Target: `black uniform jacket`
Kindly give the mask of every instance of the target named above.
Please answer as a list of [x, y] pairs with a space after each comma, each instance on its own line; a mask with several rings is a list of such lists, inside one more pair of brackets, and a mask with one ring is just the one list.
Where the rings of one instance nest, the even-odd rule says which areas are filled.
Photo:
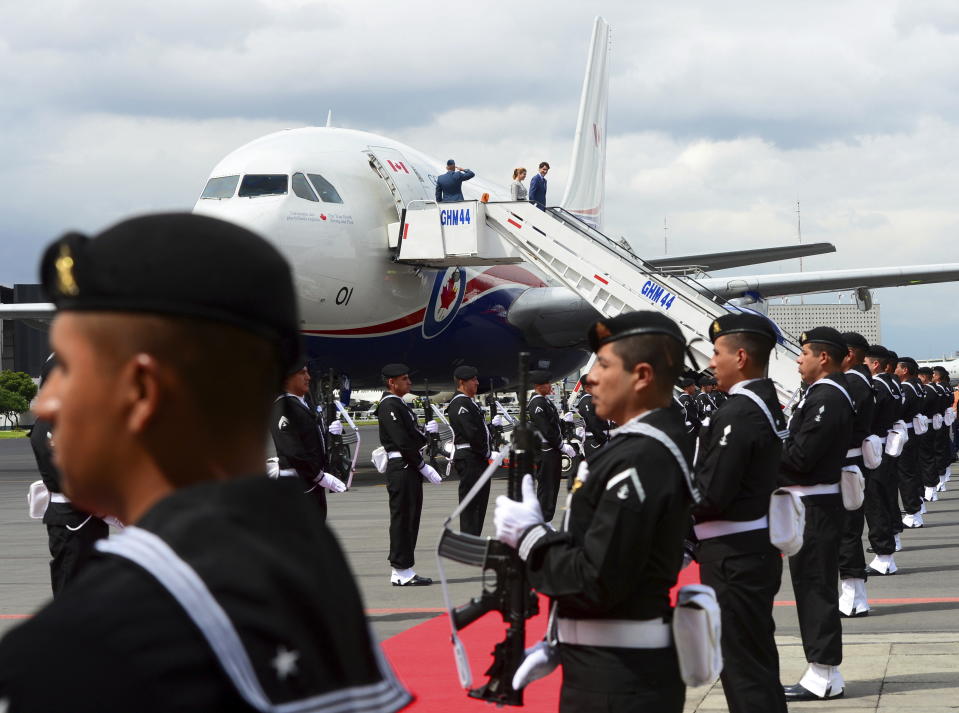
[[697, 413], [697, 418], [701, 424], [705, 419], [710, 418], [716, 406], [710, 394], [705, 392], [701, 392], [694, 397]]
[[585, 429], [587, 436], [592, 438], [597, 445], [601, 445], [607, 442], [609, 435], [609, 422], [599, 418], [596, 414], [591, 394], [586, 394], [581, 398], [576, 407], [577, 411], [583, 419], [585, 423]]
[[[848, 448], [860, 448], [864, 440], [870, 435], [875, 434], [885, 438], [887, 428], [880, 433], [873, 428], [876, 417], [877, 397], [881, 396], [874, 387], [871, 374], [868, 368], [862, 365], [858, 365], [851, 368], [845, 375], [848, 392], [852, 398], [855, 410], [851, 435]], [[849, 459], [845, 462], [855, 462], [862, 466], [861, 457]], [[881, 389], [882, 385], [875, 385]]]
[[446, 409], [446, 415], [454, 434], [454, 445], [468, 445], [470, 448], [458, 448], [454, 451], [453, 459], [458, 460], [470, 457], [489, 458], [491, 447], [490, 435], [482, 412], [476, 403], [465, 394], [459, 393], [453, 397]]
[[272, 408], [270, 429], [281, 469], [293, 468], [309, 488], [314, 486], [316, 477], [327, 468], [327, 456], [320, 421], [317, 414], [296, 397], [290, 394], [285, 394], [275, 399]]
[[[533, 545], [526, 563], [532, 587], [558, 601], [559, 616], [585, 619], [647, 619], [670, 616], [669, 590], [676, 581], [683, 559], [683, 540], [689, 528], [690, 491], [674, 455], [658, 441], [639, 434], [618, 434], [588, 457], [589, 474], [584, 484], [573, 492], [568, 531], [547, 533]], [[665, 432], [674, 441], [688, 464], [692, 455], [684, 437], [685, 427], [672, 409], [650, 411], [642, 421]]]
[[[931, 383], [922, 384], [923, 393], [923, 397], [920, 408], [920, 413], [924, 414], [931, 420], [934, 414], [939, 412], [938, 408], [940, 395]], [[930, 423], [928, 432], [932, 430], [932, 426]]]
[[[838, 484], [842, 465], [851, 440], [854, 413], [846, 386], [846, 378], [842, 373], [836, 372], [809, 386], [804, 397], [798, 404], [789, 421], [789, 435], [784, 443], [779, 478], [779, 485]], [[826, 379], [838, 385], [841, 389], [825, 383]]]
[[550, 400], [540, 394], [535, 394], [528, 403], [528, 414], [533, 426], [539, 437], [543, 450], [559, 449], [562, 444], [562, 434], [559, 415], [555, 406]]
[[[30, 433], [30, 440], [42, 481], [50, 493], [62, 493], [60, 473], [53, 461], [53, 451], [51, 443], [53, 427], [51, 423], [42, 419], [36, 419]], [[44, 514], [42, 522], [47, 525], [76, 528], [85, 522], [89, 517], [89, 513], [75, 508], [71, 503], [58, 503], [50, 502]]]
[[[709, 426], [700, 431], [700, 446], [696, 466], [696, 481], [703, 500], [693, 511], [697, 523], [715, 520], [750, 521], [763, 517], [768, 512], [770, 496], [777, 486], [776, 480], [782, 453], [782, 441], [759, 406], [746, 395], [734, 393], [720, 410], [715, 412]], [[774, 385], [770, 379], [758, 379], [743, 387], [759, 396], [767, 406], [778, 432], [785, 432], [786, 424]], [[768, 546], [768, 534], [763, 530], [762, 534]]]
[[380, 443], [388, 451], [399, 451], [407, 464], [417, 471], [425, 464], [420, 451], [426, 445], [427, 439], [420, 427], [413, 411], [402, 399], [385, 391], [377, 408], [377, 412]]
[[[298, 496], [302, 486], [291, 478], [272, 480], [259, 475], [222, 482], [206, 482], [176, 491], [152, 507], [136, 526], [159, 537], [198, 574], [235, 628], [266, 696], [275, 704], [325, 694], [343, 704], [337, 711], [395, 711], [410, 698], [381, 661], [365, 618], [362, 600], [343, 554], [330, 530], [316, 516], [316, 501]], [[99, 552], [57, 599], [0, 641], [0, 699], [10, 698], [10, 713], [69, 711], [73, 713], [199, 713], [251, 711], [224, 672], [206, 639], [171, 593], [148, 572], [124, 557]], [[284, 654], [294, 664], [281, 668], [278, 659]], [[318, 705], [305, 710], [328, 710]]]
[[899, 419], [902, 408], [900, 386], [890, 374], [877, 374], [874, 379], [876, 398], [876, 406], [872, 432], [879, 437], [886, 437], [893, 424]]
[[941, 382], [932, 384], [940, 394], [937, 407], [937, 412], [941, 414], [951, 407], [953, 399], [952, 389]]
[[685, 429], [689, 432], [695, 431], [699, 426], [699, 418], [694, 397], [686, 393], [681, 393], [678, 397], [679, 404], [683, 410], [685, 420], [688, 424]]
[[900, 416], [907, 424], [911, 424], [913, 419], [920, 411], [923, 395], [923, 390], [922, 385], [916, 377], [911, 377], [902, 383], [901, 386], [904, 398]]

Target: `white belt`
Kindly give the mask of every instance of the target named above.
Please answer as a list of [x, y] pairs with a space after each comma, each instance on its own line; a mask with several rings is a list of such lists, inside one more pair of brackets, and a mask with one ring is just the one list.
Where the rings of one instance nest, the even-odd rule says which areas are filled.
[[391, 451], [387, 452], [387, 457], [390, 458], [400, 458], [402, 457], [402, 453], [398, 451]]
[[882, 444], [885, 445], [887, 441], [887, 437], [881, 437], [879, 439]]
[[765, 515], [760, 518], [750, 521], [727, 521], [723, 520], [709, 521], [694, 525], [694, 531], [699, 540], [709, 539], [721, 536], [735, 534], [768, 528], [768, 517]]
[[648, 620], [583, 620], [558, 618], [556, 623], [559, 643], [589, 646], [641, 649], [659, 649], [669, 647], [672, 639], [670, 626], [659, 618]]
[[298, 475], [296, 469], [290, 468], [288, 469], [281, 469], [278, 474], [278, 477], [292, 477]]
[[914, 428], [914, 424], [911, 422], [905, 424], [907, 425], [905, 426], [908, 431], [908, 429], [912, 429]]
[[840, 494], [840, 486], [838, 482], [832, 484], [800, 485], [795, 485], [783, 486], [782, 489], [797, 493], [801, 496], [808, 496], [830, 494]]
[[846, 454], [846, 458], [851, 458], [858, 457], [862, 455], [862, 448], [857, 448], [849, 449]]
[[458, 450], [470, 448], [470, 444], [466, 443], [468, 444], [458, 444], [454, 447]]
[[66, 496], [61, 493], [55, 493], [51, 492], [49, 498], [49, 502], [54, 503], [69, 504], [71, 501]]

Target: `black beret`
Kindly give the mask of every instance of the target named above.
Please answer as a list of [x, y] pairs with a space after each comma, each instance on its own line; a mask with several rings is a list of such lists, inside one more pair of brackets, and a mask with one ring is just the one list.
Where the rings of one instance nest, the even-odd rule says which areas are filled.
[[890, 356], [890, 352], [882, 345], [875, 344], [868, 347], [865, 354], [866, 357], [881, 359], [888, 359]]
[[905, 363], [909, 365], [914, 369], [918, 369], [919, 366], [915, 359], [911, 357], [906, 356], [904, 357], [899, 357], [896, 363]]
[[286, 376], [291, 376], [306, 367], [309, 361], [307, 356], [302, 353], [292, 361], [286, 371]]
[[545, 370], [533, 370], [529, 372], [530, 382], [534, 385], [538, 385], [550, 383], [552, 381], [550, 373]]
[[858, 349], [867, 350], [871, 347], [868, 342], [861, 334], [854, 332], [845, 332], [840, 335], [846, 343], [848, 347]]
[[119, 223], [92, 237], [70, 232], [48, 246], [41, 261], [40, 276], [45, 291], [60, 310], [142, 313], [201, 319], [228, 325], [253, 333], [278, 345], [280, 365], [285, 371], [299, 351], [299, 319], [290, 266], [277, 249], [261, 237], [237, 225], [206, 216], [184, 213], [143, 215]]
[[681, 389], [684, 389], [694, 385], [695, 383], [693, 379], [684, 377], [679, 379], [677, 383]]
[[923, 375], [930, 376], [932, 375], [933, 371], [930, 367], [923, 366], [918, 368], [918, 373]]
[[621, 314], [612, 318], [599, 320], [591, 326], [588, 332], [589, 347], [595, 352], [603, 345], [617, 340], [633, 336], [648, 334], [661, 334], [672, 336], [685, 346], [686, 342], [678, 325], [671, 319], [660, 312], [650, 311], [636, 311]]
[[940, 365], [936, 365], [932, 367], [933, 372], [937, 372], [941, 374], [949, 376], [948, 375], [948, 371], [944, 366]]
[[478, 376], [478, 371], [475, 367], [467, 365], [461, 365], [455, 369], [453, 375], [456, 380], [470, 380]]
[[391, 363], [386, 365], [382, 368], [381, 373], [384, 378], [393, 378], [408, 374], [410, 370], [407, 365], [400, 363]]
[[801, 334], [800, 339], [800, 344], [804, 345], [811, 342], [832, 346], [844, 352], [848, 349], [847, 345], [842, 336], [836, 329], [829, 327], [817, 327]]
[[748, 333], [760, 335], [771, 340], [770, 349], [777, 340], [778, 335], [770, 320], [757, 314], [743, 313], [729, 313], [714, 320], [710, 328], [710, 338], [713, 343], [720, 337], [731, 333]]
[[897, 353], [891, 350], [887, 350], [888, 352], [888, 357], [891, 361], [896, 362], [898, 362], [899, 358]]

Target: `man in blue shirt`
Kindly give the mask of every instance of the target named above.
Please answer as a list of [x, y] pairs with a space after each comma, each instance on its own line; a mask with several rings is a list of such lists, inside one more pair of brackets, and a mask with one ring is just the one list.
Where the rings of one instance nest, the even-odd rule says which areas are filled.
[[549, 164], [544, 161], [539, 164], [538, 173], [532, 177], [528, 195], [530, 201], [534, 202], [539, 209], [545, 210], [547, 184], [546, 175], [550, 168]]
[[463, 201], [464, 197], [462, 193], [461, 186], [463, 182], [474, 177], [475, 173], [468, 169], [460, 169], [452, 158], [447, 161], [447, 172], [437, 178], [435, 196], [437, 202], [446, 202]]

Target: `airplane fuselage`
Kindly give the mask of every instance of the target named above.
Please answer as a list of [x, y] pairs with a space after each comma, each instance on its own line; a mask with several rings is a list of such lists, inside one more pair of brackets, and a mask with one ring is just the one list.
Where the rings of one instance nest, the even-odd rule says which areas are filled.
[[[437, 269], [415, 268], [393, 262], [388, 242], [388, 226], [398, 221], [397, 204], [417, 206], [417, 201], [433, 201], [436, 176], [444, 163], [386, 137], [352, 130], [314, 127], [282, 131], [265, 136], [232, 152], [213, 169], [210, 181], [220, 179], [220, 198], [199, 198], [193, 211], [242, 224], [272, 241], [291, 262], [300, 303], [302, 331], [308, 352], [320, 365], [348, 374], [356, 387], [376, 387], [383, 364], [400, 360], [410, 365], [415, 383], [450, 384], [454, 367], [467, 362], [480, 370], [483, 389], [515, 383], [518, 351], [531, 350], [531, 362], [561, 377], [585, 363], [586, 353], [575, 349], [530, 349], [522, 332], [506, 320], [511, 303], [529, 287], [545, 286], [545, 281], [524, 266]], [[476, 199], [485, 192], [493, 198], [508, 199], [507, 189], [475, 178], [463, 184], [464, 197]], [[377, 173], [374, 163], [389, 175], [389, 181]]]

